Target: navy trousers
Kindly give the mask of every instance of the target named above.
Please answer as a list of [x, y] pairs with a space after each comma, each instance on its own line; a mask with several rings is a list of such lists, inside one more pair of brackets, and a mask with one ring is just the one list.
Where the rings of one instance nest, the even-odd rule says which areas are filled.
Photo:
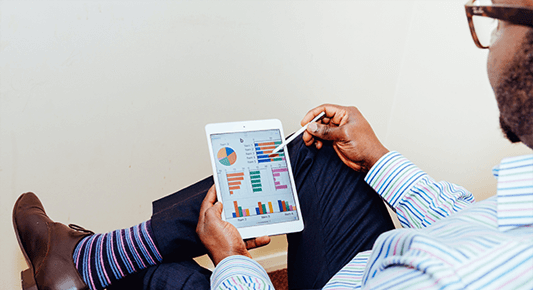
[[[314, 146], [308, 147], [299, 139], [289, 145], [289, 153], [299, 198], [305, 229], [299, 233], [288, 234], [288, 276], [290, 289], [319, 289], [359, 252], [371, 249], [378, 236], [394, 227], [383, 201], [364, 181], [364, 174], [356, 172], [343, 164], [330, 144], [325, 143], [322, 149], [318, 151]], [[163, 257], [163, 263], [132, 275], [118, 282], [109, 289], [209, 289], [210, 272], [194, 262], [192, 258], [205, 254], [206, 251], [195, 232], [201, 203], [207, 191], [214, 184], [211, 176], [182, 190], [154, 202], [151, 223], [157, 245]]]

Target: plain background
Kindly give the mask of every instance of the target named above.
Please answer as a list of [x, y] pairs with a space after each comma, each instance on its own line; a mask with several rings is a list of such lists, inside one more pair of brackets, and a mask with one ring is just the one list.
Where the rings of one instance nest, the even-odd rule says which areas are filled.
[[[447, 180], [464, 186], [481, 199], [495, 194], [496, 181], [489, 170], [504, 157], [532, 152], [523, 145], [511, 145], [499, 131], [497, 106], [486, 75], [486, 51], [475, 48], [469, 33], [463, 6], [466, 0], [432, 1], [30, 1], [3, 1], [0, 7], [0, 289], [20, 289], [19, 274], [26, 266], [13, 231], [11, 219], [12, 206], [22, 192], [32, 191], [38, 194], [52, 219], [67, 223], [75, 223], [98, 232], [128, 227], [151, 218], [151, 202], [211, 174], [204, 125], [211, 122], [279, 118], [287, 133], [298, 129], [302, 118], [309, 109], [326, 102], [358, 106], [372, 125], [379, 138], [389, 149], [401, 152], [438, 180]], [[284, 251], [286, 246], [281, 236], [266, 249], [253, 255]]]

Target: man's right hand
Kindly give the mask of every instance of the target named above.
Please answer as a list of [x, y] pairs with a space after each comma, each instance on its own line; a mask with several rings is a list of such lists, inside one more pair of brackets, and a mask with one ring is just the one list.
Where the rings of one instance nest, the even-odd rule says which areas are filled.
[[374, 133], [370, 125], [362, 115], [358, 109], [354, 107], [345, 107], [336, 105], [324, 104], [309, 111], [303, 119], [301, 123], [305, 125], [321, 112], [326, 112], [325, 117], [319, 122], [310, 124], [304, 133], [303, 140], [308, 147], [314, 144], [319, 150], [323, 144], [321, 140], [328, 140], [333, 142], [333, 147], [342, 161], [354, 170], [359, 171], [366, 172], [384, 155], [390, 151], [383, 146]]

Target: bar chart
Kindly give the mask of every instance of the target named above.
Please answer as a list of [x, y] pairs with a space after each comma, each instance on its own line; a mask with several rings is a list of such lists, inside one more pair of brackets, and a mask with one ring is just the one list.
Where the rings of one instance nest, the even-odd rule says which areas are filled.
[[272, 173], [274, 180], [274, 185], [276, 190], [287, 189], [288, 187], [289, 182], [288, 177], [288, 169], [286, 168], [272, 168]]
[[249, 175], [250, 173], [250, 178], [252, 190], [252, 192], [261, 192], [263, 191], [263, 187], [261, 179], [261, 175], [260, 170], [250, 170]]
[[224, 204], [224, 218], [238, 228], [287, 222], [299, 219], [298, 211], [291, 178], [288, 156], [289, 152], [282, 150], [276, 154], [272, 154], [273, 150], [282, 143], [282, 138], [279, 130], [268, 130], [257, 132], [245, 132], [226, 134], [215, 134], [211, 136], [212, 146], [211, 153], [214, 158], [213, 166], [216, 171], [217, 188], [220, 192], [220, 197]]
[[234, 201], [234, 211], [231, 215], [235, 218], [242, 217], [246, 217], [254, 215], [260, 215], [277, 213], [293, 211], [296, 211], [296, 206], [290, 205], [288, 201], [281, 200], [277, 200], [277, 207], [275, 210], [273, 203], [269, 201], [265, 203], [257, 202], [257, 207], [255, 207], [255, 214], [251, 214], [250, 208], [244, 208], [236, 201]]
[[237, 201], [234, 201], [234, 205], [235, 211], [233, 214], [234, 219], [235, 218], [240, 217], [250, 216], [250, 212], [249, 209], [244, 209], [240, 206], [239, 206]]
[[282, 150], [275, 154], [271, 154], [276, 147], [282, 143], [280, 139], [280, 141], [270, 141], [258, 142], [254, 142], [255, 147], [255, 151], [257, 158], [258, 163], [263, 163], [279, 161], [285, 161], [285, 155]]
[[280, 212], [295, 211], [296, 209], [296, 207], [292, 205], [290, 205], [288, 201], [284, 201], [278, 200], [278, 204]]
[[234, 195], [235, 191], [240, 190], [242, 186], [242, 182], [244, 181], [244, 172], [237, 172], [233, 173], [228, 173], [226, 174], [229, 190], [230, 195]]

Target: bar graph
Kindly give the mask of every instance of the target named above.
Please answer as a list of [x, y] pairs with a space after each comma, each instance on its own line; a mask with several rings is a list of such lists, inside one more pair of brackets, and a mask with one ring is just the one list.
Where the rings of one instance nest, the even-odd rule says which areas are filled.
[[291, 205], [286, 201], [284, 201], [278, 200], [278, 204], [280, 212], [295, 211], [296, 209], [296, 207]]
[[240, 217], [244, 217], [249, 216], [251, 215], [249, 209], [244, 209], [240, 206], [239, 206], [237, 201], [234, 201], [234, 204], [235, 212], [233, 213], [232, 214], [234, 218]]
[[230, 173], [226, 174], [227, 178], [230, 195], [233, 195], [236, 190], [240, 190], [242, 185], [242, 181], [244, 180], [244, 172], [237, 172], [233, 173]]
[[263, 190], [263, 186], [262, 186], [260, 170], [250, 170], [250, 177], [252, 189], [253, 192], [262, 192]]
[[277, 153], [275, 154], [271, 154], [274, 149], [283, 142], [280, 141], [282, 140], [278, 141], [274, 141], [256, 142], [254, 143], [255, 147], [256, 156], [257, 156], [258, 163], [265, 163], [270, 162], [281, 161], [285, 160], [285, 154], [283, 153], [283, 149]]
[[231, 215], [235, 218], [242, 217], [246, 217], [254, 215], [260, 215], [277, 213], [293, 211], [296, 211], [296, 206], [290, 205], [288, 201], [278, 200], [278, 207], [274, 209], [274, 204], [270, 201], [265, 203], [257, 202], [257, 207], [255, 207], [255, 214], [251, 214], [250, 209], [241, 207], [236, 200], [234, 203], [234, 211]]
[[272, 168], [272, 174], [274, 178], [274, 183], [276, 190], [287, 189], [289, 180], [288, 179], [288, 169], [286, 168]]

